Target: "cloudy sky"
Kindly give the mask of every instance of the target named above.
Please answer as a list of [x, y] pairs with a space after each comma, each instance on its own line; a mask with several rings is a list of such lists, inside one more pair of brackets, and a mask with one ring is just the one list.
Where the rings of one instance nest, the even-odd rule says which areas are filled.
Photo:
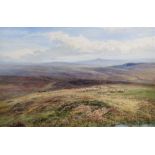
[[75, 61], [93, 59], [99, 58], [106, 59], [155, 59], [155, 28], [0, 28], [0, 62], [4, 61], [19, 62], [40, 62], [63, 61]]

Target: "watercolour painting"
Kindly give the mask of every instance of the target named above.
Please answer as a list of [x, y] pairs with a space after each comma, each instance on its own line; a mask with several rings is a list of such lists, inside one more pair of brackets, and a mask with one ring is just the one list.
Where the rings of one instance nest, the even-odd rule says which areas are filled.
[[3, 127], [121, 127], [125, 126], [130, 127], [134, 126], [138, 127], [149, 126], [147, 127], [155, 126], [155, 28], [151, 27], [130, 27], [126, 28], [104, 27], [18, 27], [1, 27], [0, 30], [0, 126]]

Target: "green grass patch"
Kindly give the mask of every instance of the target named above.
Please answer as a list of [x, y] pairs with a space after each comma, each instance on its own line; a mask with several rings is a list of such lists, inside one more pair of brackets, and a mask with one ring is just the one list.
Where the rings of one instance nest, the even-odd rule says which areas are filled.
[[148, 100], [155, 101], [155, 89], [153, 88], [150, 88], [146, 89], [142, 89], [130, 90], [124, 94], [127, 95], [135, 97], [139, 99], [144, 99]]

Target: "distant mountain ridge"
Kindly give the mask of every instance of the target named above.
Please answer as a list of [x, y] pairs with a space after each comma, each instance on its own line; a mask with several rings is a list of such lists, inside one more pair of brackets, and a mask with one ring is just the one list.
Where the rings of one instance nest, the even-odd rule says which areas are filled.
[[0, 67], [0, 76], [10, 76], [41, 77], [50, 77], [56, 79], [81, 79], [94, 80], [115, 81], [143, 83], [154, 83], [155, 85], [155, 63], [136, 63], [130, 62], [122, 64], [116, 65], [105, 66], [102, 64], [103, 60], [99, 59], [100, 60], [94, 60], [94, 62], [101, 62], [102, 65], [89, 65], [90, 62], [87, 61], [85, 65], [73, 63], [65, 63], [67, 62], [59, 63], [58, 62], [39, 64], [21, 64], [23, 65], [17, 64], [1, 64]]
[[76, 62], [82, 65], [93, 67], [104, 67], [116, 65], [120, 65], [129, 62], [125, 60], [117, 60], [109, 59], [105, 59], [97, 58], [99, 59], [95, 59], [82, 61]]

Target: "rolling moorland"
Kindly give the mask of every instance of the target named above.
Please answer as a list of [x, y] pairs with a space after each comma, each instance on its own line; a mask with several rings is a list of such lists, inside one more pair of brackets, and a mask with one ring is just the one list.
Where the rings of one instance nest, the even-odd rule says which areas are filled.
[[137, 63], [133, 62], [123, 62], [121, 61], [111, 62], [103, 60], [94, 60], [93, 62], [69, 63], [60, 62], [39, 64], [10, 64], [4, 63], [0, 64], [0, 126], [16, 127], [21, 126], [36, 127], [40, 126], [44, 127], [67, 126], [77, 126], [75, 127], [84, 126], [155, 126], [155, 63], [147, 63], [141, 62]]

